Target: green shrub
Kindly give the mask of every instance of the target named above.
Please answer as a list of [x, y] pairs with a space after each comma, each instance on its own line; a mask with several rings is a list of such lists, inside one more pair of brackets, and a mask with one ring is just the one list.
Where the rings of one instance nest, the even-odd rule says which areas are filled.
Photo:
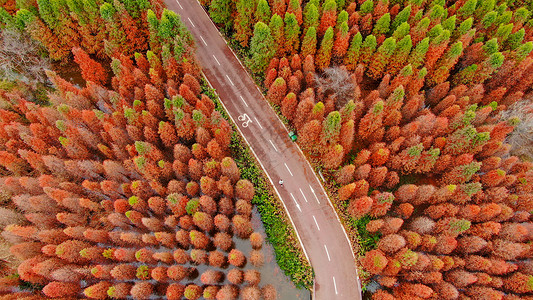
[[351, 223], [352, 227], [357, 229], [358, 235], [359, 251], [359, 255], [362, 256], [368, 251], [375, 249], [377, 244], [381, 237], [381, 233], [371, 233], [367, 231], [366, 226], [372, 219], [368, 214], [358, 219], [350, 218]]

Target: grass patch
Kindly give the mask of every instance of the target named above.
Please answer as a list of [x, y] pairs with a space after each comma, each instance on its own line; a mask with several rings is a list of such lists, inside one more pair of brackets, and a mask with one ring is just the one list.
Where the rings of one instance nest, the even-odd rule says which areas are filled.
[[368, 214], [358, 219], [354, 219], [350, 217], [350, 225], [357, 230], [358, 235], [359, 251], [359, 255], [362, 256], [367, 252], [376, 248], [377, 243], [381, 237], [381, 233], [379, 232], [375, 233], [371, 233], [367, 231], [366, 226], [372, 219]]

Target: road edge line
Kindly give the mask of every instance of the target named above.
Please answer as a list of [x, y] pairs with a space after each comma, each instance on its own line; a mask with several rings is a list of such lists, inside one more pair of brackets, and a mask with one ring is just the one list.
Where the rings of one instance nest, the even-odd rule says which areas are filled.
[[[239, 132], [239, 133], [246, 143], [248, 147], [252, 152], [254, 156], [256, 161], [260, 164], [261, 168], [267, 177], [274, 189], [280, 201], [283, 205], [285, 211], [288, 216], [294, 230], [300, 243], [300, 245], [303, 250], [305, 256], [310, 266], [312, 265], [304, 245], [303, 244], [297, 229], [287, 208], [285, 204], [274, 183], [266, 170], [253, 149], [242, 132], [224, 104], [221, 99], [218, 93], [213, 87], [210, 82], [205, 75], [206, 74], [202, 71], [202, 75], [209, 85], [215, 92], [220, 101], [221, 104], [224, 108]], [[313, 286], [315, 281], [313, 277]]]

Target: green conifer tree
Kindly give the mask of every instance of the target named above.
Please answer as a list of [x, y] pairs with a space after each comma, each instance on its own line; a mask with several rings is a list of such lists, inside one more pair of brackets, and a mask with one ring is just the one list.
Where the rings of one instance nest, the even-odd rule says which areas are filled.
[[315, 27], [315, 31], [317, 27], [318, 29], [319, 21], [319, 14], [317, 6], [311, 2], [309, 2], [306, 6], [304, 12], [303, 20], [304, 28], [304, 35], [310, 27]]
[[382, 78], [386, 66], [390, 58], [394, 52], [396, 48], [396, 40], [392, 37], [386, 39], [383, 43], [377, 50], [370, 61], [367, 71], [367, 75], [375, 79]]
[[389, 32], [390, 28], [390, 26], [391, 18], [389, 13], [386, 13], [378, 19], [374, 27], [372, 34], [376, 36]]
[[348, 13], [344, 10], [343, 10], [338, 14], [337, 19], [337, 23], [335, 28], [336, 30], [340, 29], [340, 27], [344, 22], [348, 22], [349, 18], [349, 17]]
[[468, 18], [462, 22], [454, 33], [455, 33], [453, 37], [456, 38], [461, 36], [465, 34], [471, 29], [472, 29], [473, 23], [473, 18]]
[[464, 19], [468, 18], [473, 15], [474, 11], [475, 11], [478, 0], [467, 0], [457, 11], [457, 13], [456, 13], [459, 18], [464, 20]]
[[356, 67], [358, 63], [361, 49], [362, 41], [362, 36], [360, 32], [357, 32], [352, 39], [351, 43], [344, 60], [344, 64], [346, 65], [347, 69], [351, 71], [355, 70]]
[[299, 34], [300, 36], [300, 27], [296, 18], [294, 14], [290, 13], [285, 13], [285, 48], [286, 52], [290, 54], [294, 54], [298, 52], [299, 48], [300, 39]]
[[443, 29], [448, 30], [453, 34], [454, 31], [456, 27], [456, 15], [453, 15], [441, 23]]
[[278, 56], [282, 56], [285, 52], [284, 48], [285, 42], [284, 22], [282, 18], [277, 14], [273, 14], [271, 19], [269, 25], [272, 37], [275, 42], [274, 46], [276, 53]]
[[319, 70], [323, 70], [329, 66], [331, 60], [333, 44], [333, 38], [334, 32], [332, 27], [329, 27], [326, 31], [322, 40], [320, 47], [318, 51], [316, 60], [315, 62], [316, 66]]
[[255, 21], [258, 22], [262, 22], [266, 24], [270, 21], [272, 13], [269, 5], [267, 1], [268, 0], [258, 0], [257, 5], [255, 13]]
[[327, 117], [324, 119], [322, 129], [323, 129], [322, 136], [322, 143], [326, 145], [327, 144], [333, 144], [337, 143], [339, 139], [339, 135], [341, 127], [341, 116], [338, 111], [334, 111], [329, 113]]
[[317, 46], [317, 36], [315, 27], [309, 27], [305, 34], [305, 35], [302, 42], [301, 51], [302, 57], [306, 57], [308, 55], [315, 55]]
[[505, 42], [503, 48], [507, 50], [511, 50], [512, 51], [518, 48], [522, 43], [524, 39], [525, 35], [525, 30], [526, 29], [522, 28], [521, 29], [515, 32], [510, 34], [508, 39]]
[[392, 36], [393, 37], [398, 40], [400, 40], [410, 33], [410, 26], [407, 22], [403, 22], [405, 23], [400, 24], [393, 33]]
[[411, 13], [411, 5], [408, 5], [397, 14], [392, 22], [390, 27], [390, 31], [395, 31], [397, 27], [401, 25], [403, 23], [408, 21]]
[[254, 34], [251, 40], [250, 45], [250, 52], [251, 56], [250, 61], [250, 67], [253, 72], [263, 72], [266, 68], [271, 60], [275, 55], [275, 42], [272, 36], [269, 28], [266, 24], [262, 22], [257, 22], [254, 28]]
[[377, 43], [376, 39], [374, 35], [368, 35], [365, 39], [361, 47], [359, 59], [359, 62], [367, 66], [369, 62], [376, 49], [377, 45]]
[[391, 76], [395, 76], [404, 66], [411, 51], [412, 45], [411, 39], [410, 35], [407, 35], [397, 43], [396, 49], [387, 67], [387, 71]]
[[232, 23], [231, 16], [232, 13], [231, 8], [231, 0], [212, 0], [209, 9], [209, 14], [214, 23], [224, 24], [226, 30], [230, 29]]
[[415, 49], [412, 52], [409, 57], [408, 62], [414, 69], [416, 69], [422, 65], [427, 52], [429, 48], [429, 44], [430, 38], [426, 37], [416, 45]]
[[361, 16], [362, 17], [363, 17], [367, 14], [372, 12], [374, 7], [374, 4], [372, 0], [367, 0], [361, 4], [360, 9], [359, 7], [359, 12]]

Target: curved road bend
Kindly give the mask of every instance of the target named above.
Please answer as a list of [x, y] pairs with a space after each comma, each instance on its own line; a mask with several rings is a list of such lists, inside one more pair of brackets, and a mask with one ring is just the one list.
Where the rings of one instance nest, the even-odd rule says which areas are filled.
[[[319, 300], [340, 299], [352, 300], [361, 298], [360, 285], [358, 280], [354, 257], [349, 242], [324, 190], [308, 162], [299, 149], [289, 138], [286, 129], [230, 49], [198, 2], [191, 0], [166, 0], [167, 6], [179, 14], [197, 41], [197, 55], [206, 76], [219, 95], [230, 116], [235, 122], [271, 181], [289, 213], [315, 273], [314, 298]], [[284, 180], [283, 187], [278, 184], [279, 178]]]

